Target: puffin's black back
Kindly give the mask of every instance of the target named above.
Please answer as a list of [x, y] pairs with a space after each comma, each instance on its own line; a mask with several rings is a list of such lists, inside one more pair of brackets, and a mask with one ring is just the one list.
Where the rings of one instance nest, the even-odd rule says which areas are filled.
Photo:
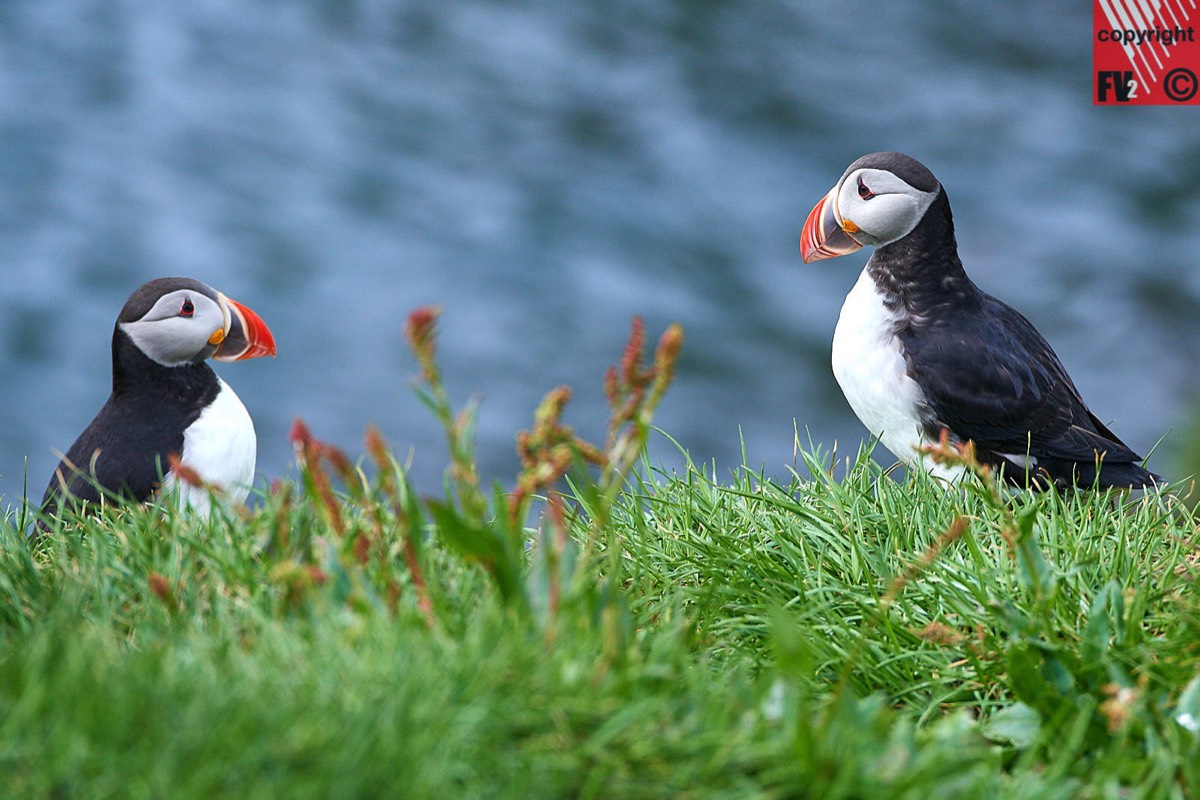
[[938, 193], [916, 228], [906, 237], [876, 249], [866, 266], [890, 310], [904, 309], [895, 334], [902, 343], [909, 374], [923, 390], [928, 406], [922, 411], [926, 436], [935, 440], [945, 427], [962, 440], [974, 440], [980, 460], [996, 467], [1007, 466], [1005, 475], [1012, 483], [1023, 484], [1026, 478], [1003, 455], [1035, 457], [1034, 481], [1062, 486], [1090, 486], [1097, 481], [1097, 454], [1103, 457], [1099, 486], [1144, 487], [1162, 479], [1135, 463], [1142, 460], [1091, 412], [1051, 346], [1021, 313], [978, 288], [967, 276], [958, 254], [951, 208], [945, 191], [922, 164], [902, 154], [877, 153], [860, 160], [891, 170], [917, 188]]
[[[112, 392], [99, 413], [72, 444], [50, 481], [43, 498], [42, 510], [50, 515], [61, 504], [63, 484], [74, 499], [85, 503], [100, 499], [100, 489], [140, 502], [149, 498], [167, 467], [167, 454], [182, 452], [184, 432], [220, 392], [219, 380], [209, 366], [202, 362], [173, 367], [162, 366], [145, 355], [120, 327], [120, 323], [140, 319], [165, 291], [162, 285], [170, 284], [168, 290], [188, 287], [210, 295], [208, 286], [186, 279], [162, 279], [143, 286], [127, 302], [114, 329], [112, 344], [113, 370]], [[93, 470], [91, 461], [98, 452]]]

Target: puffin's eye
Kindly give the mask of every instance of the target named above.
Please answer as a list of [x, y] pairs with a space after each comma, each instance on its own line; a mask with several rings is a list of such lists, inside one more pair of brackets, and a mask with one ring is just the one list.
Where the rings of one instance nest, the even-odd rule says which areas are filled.
[[858, 194], [861, 199], [868, 200], [876, 195], [866, 186], [861, 177], [857, 181], [858, 189]]
[[179, 313], [180, 316], [187, 317], [192, 317], [194, 313], [194, 307], [190, 298], [185, 298]]

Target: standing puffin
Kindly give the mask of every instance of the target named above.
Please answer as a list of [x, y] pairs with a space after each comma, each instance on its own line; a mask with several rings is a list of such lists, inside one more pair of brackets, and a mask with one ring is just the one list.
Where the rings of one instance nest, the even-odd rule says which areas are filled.
[[231, 502], [243, 503], [252, 482], [256, 458], [256, 438], [251, 418], [236, 393], [204, 362], [209, 358], [231, 361], [276, 354], [273, 336], [263, 321], [252, 311], [197, 280], [175, 277], [152, 280], [134, 291], [119, 314], [112, 336], [112, 392], [104, 406], [71, 446], [49, 482], [41, 505], [47, 517], [69, 501], [86, 503], [98, 501], [103, 493], [145, 502], [159, 486], [178, 489], [180, 503], [207, 515], [210, 498], [207, 489], [179, 479], [169, 471], [168, 456], [173, 453], [206, 484], [222, 488]]
[[946, 430], [954, 442], [974, 441], [979, 462], [1003, 469], [1006, 479], [1023, 486], [1027, 478], [1037, 485], [1143, 488], [1162, 479], [1140, 466], [1141, 457], [1124, 444], [1090, 411], [1052, 348], [1022, 314], [979, 289], [968, 277], [959, 258], [948, 196], [934, 175], [914, 158], [893, 151], [866, 155], [851, 164], [833, 188], [812, 210], [803, 226], [800, 247], [804, 263], [848, 254], [868, 245], [876, 248], [842, 307], [832, 346], [832, 368], [849, 404], [871, 434], [903, 462], [951, 479], [963, 471], [934, 464], [916, 450]]

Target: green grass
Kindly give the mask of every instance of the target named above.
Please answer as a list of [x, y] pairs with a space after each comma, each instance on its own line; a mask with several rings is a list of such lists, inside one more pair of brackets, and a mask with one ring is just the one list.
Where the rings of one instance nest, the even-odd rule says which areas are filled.
[[[656, 392], [652, 370], [612, 392], [620, 408], [600, 469], [584, 467], [558, 420], [565, 397], [548, 400], [525, 443], [526, 466], [513, 495], [481, 488], [470, 469], [470, 416], [449, 415], [435, 372], [425, 396], [449, 430], [453, 462], [442, 499], [418, 498], [381, 441], [368, 439], [368, 461], [356, 466], [299, 430], [301, 480], [265, 492], [257, 511], [201, 521], [160, 506], [106, 509], [31, 543], [12, 512], [0, 525], [0, 797], [676, 797], [881, 798], [1200, 797], [1200, 610], [1196, 516], [1167, 492], [1146, 495], [1000, 493], [975, 476], [953, 489], [922, 474], [895, 481], [863, 454], [836, 468], [820, 453], [804, 454], [806, 476], [783, 485], [745, 468], [730, 473], [692, 466], [676, 475], [637, 466]], [[564, 503], [533, 499], [566, 474], [571, 486]]]
[[[861, 458], [845, 478], [774, 484], [745, 471], [718, 483], [695, 471], [634, 481], [601, 532], [575, 522], [574, 571], [553, 619], [548, 618], [546, 572], [536, 550], [523, 574], [533, 609], [522, 614], [505, 602], [488, 573], [430, 539], [424, 556], [437, 622], [431, 631], [418, 610], [397, 540], [386, 541], [385, 571], [348, 557], [311, 502], [267, 506], [251, 517], [203, 523], [154, 508], [109, 513], [31, 547], [10, 519], [0, 530], [0, 778], [5, 796], [290, 796], [639, 797], [1120, 796], [1123, 787], [1152, 796], [1198, 796], [1200, 738], [1176, 720], [1183, 711], [1200, 718], [1200, 689], [1180, 696], [1200, 672], [1200, 605], [1197, 601], [1194, 520], [1164, 496], [1119, 503], [1099, 495], [1011, 495], [1014, 516], [1031, 519], [1036, 567], [1014, 559], [1002, 533], [1005, 515], [975, 492], [951, 490], [921, 475], [894, 483]], [[906, 574], [960, 514], [971, 520], [965, 533]], [[280, 550], [277, 530], [308, 531]], [[392, 578], [403, 584], [393, 610], [385, 598]]]

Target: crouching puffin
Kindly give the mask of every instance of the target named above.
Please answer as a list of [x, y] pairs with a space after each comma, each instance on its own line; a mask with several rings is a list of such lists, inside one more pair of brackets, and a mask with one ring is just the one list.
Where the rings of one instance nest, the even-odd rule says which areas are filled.
[[916, 449], [947, 431], [952, 442], [974, 441], [978, 460], [999, 469], [1014, 484], [1096, 487], [1144, 488], [1162, 479], [1140, 466], [1141, 457], [1124, 444], [1090, 411], [1052, 348], [1022, 314], [979, 289], [968, 277], [959, 258], [948, 196], [932, 172], [913, 158], [893, 151], [859, 157], [807, 216], [799, 246], [805, 263], [848, 254], [868, 245], [876, 248], [842, 307], [832, 345], [832, 368], [849, 404], [871, 434], [903, 462], [951, 479], [962, 471], [933, 463]]
[[249, 413], [232, 389], [205, 362], [209, 357], [225, 362], [276, 354], [272, 333], [256, 313], [197, 280], [175, 277], [152, 280], [134, 291], [118, 316], [112, 339], [112, 391], [106, 403], [69, 449], [49, 482], [41, 505], [47, 517], [69, 502], [90, 504], [106, 494], [144, 502], [160, 487], [178, 491], [180, 503], [206, 515], [209, 509], [209, 491], [180, 478], [169, 470], [168, 456], [174, 454], [207, 485], [219, 487], [232, 502], [243, 503], [252, 482], [256, 458], [256, 437]]

